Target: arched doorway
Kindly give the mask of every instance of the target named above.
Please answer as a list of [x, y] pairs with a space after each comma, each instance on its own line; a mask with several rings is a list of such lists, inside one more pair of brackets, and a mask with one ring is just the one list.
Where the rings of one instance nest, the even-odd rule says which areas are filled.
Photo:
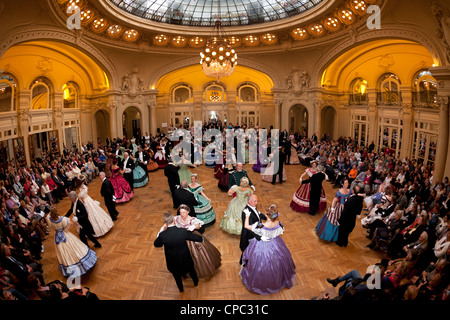
[[99, 138], [102, 144], [106, 143], [106, 138], [111, 135], [110, 124], [110, 117], [109, 113], [105, 110], [99, 110], [95, 113], [94, 117], [96, 132], [96, 139]]
[[336, 110], [331, 106], [327, 106], [322, 109], [321, 114], [321, 125], [322, 131], [321, 129], [322, 134], [328, 134], [326, 135], [334, 139], [335, 133], [335, 126]]
[[289, 111], [289, 130], [293, 132], [294, 133], [298, 131], [298, 132], [302, 133], [305, 131], [308, 136], [308, 130], [309, 114], [308, 110], [304, 105], [298, 104], [292, 106]]
[[140, 110], [136, 107], [129, 107], [127, 108], [126, 108], [122, 115], [122, 122], [123, 134], [127, 139], [131, 139], [133, 137], [139, 137], [142, 135], [141, 128], [141, 120], [142, 116]]

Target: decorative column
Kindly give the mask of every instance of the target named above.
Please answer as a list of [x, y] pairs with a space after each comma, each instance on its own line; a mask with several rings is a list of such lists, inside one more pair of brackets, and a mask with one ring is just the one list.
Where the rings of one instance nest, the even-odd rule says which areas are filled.
[[400, 158], [410, 157], [412, 153], [413, 131], [413, 112], [414, 112], [412, 103], [413, 99], [413, 93], [410, 85], [402, 85], [400, 88], [402, 96], [403, 119], [402, 134], [400, 142], [401, 140]]
[[439, 108], [439, 114], [440, 118], [439, 125], [439, 133], [436, 153], [434, 177], [433, 181], [441, 181], [446, 176], [450, 176], [450, 162], [449, 129], [449, 108], [450, 86], [450, 66], [444, 66], [440, 67], [436, 67], [428, 68], [437, 82], [437, 101]]
[[200, 121], [203, 123], [202, 105], [203, 99], [203, 92], [201, 91], [196, 91], [193, 93], [194, 109], [194, 121]]
[[369, 128], [368, 132], [369, 136], [367, 142], [369, 146], [373, 141], [375, 145], [375, 150], [377, 150], [379, 146], [378, 129], [378, 119], [379, 115], [378, 114], [377, 97], [376, 88], [367, 88], [368, 100], [368, 122]]
[[235, 91], [227, 92], [227, 124], [232, 123], [232, 124], [236, 124], [237, 122], [236, 109], [236, 100], [237, 102], [236, 95], [236, 91], [234, 90]]
[[94, 141], [92, 134], [92, 113], [91, 106], [86, 104], [81, 106], [80, 113], [80, 131], [79, 142], [84, 145], [88, 143], [88, 141]]
[[412, 148], [414, 129], [413, 123], [414, 115], [414, 111], [412, 103], [402, 103], [403, 111], [403, 128], [401, 140], [400, 159], [402, 159], [406, 157], [410, 158], [412, 154]]
[[313, 134], [314, 132], [319, 140], [321, 137], [321, 109], [323, 104], [323, 100], [321, 99], [316, 99], [314, 102], [314, 127], [311, 133], [309, 133], [309, 136], [312, 136], [312, 132]]
[[64, 135], [63, 128], [63, 115], [64, 97], [64, 93], [62, 92], [55, 92], [54, 95], [54, 99], [53, 120], [53, 130], [57, 130], [58, 132], [58, 137], [59, 151], [63, 150], [64, 145], [64, 141], [63, 136]]
[[449, 159], [447, 158], [449, 138], [449, 96], [438, 96], [439, 112], [440, 117], [439, 126], [439, 130], [438, 141], [436, 151], [435, 168], [433, 181], [442, 181], [444, 174], [446, 163]]
[[279, 99], [275, 99], [274, 104], [274, 129], [280, 129], [281, 127], [280, 115], [282, 106], [283, 100]]
[[25, 157], [27, 165], [31, 164], [30, 148], [29, 143], [29, 118], [30, 108], [31, 90], [21, 90], [18, 95], [18, 103], [19, 107], [18, 112], [18, 137], [23, 137]]

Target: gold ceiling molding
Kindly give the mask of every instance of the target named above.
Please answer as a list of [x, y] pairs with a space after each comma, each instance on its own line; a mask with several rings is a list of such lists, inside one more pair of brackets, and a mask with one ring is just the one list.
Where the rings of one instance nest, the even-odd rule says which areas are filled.
[[[325, 36], [342, 31], [358, 22], [362, 21], [371, 15], [367, 13], [367, 9], [370, 5], [379, 4], [384, 0], [341, 0], [342, 4], [323, 14], [304, 24], [296, 25], [295, 20], [291, 20], [281, 29], [277, 26], [276, 30], [271, 30], [271, 24], [267, 23], [258, 29], [253, 29], [247, 34], [243, 34], [244, 30], [233, 34], [233, 30], [227, 31], [232, 47], [251, 48], [263, 46], [267, 47], [281, 45], [287, 41], [294, 43], [323, 38]], [[183, 26], [185, 33], [174, 34], [170, 28], [165, 28], [170, 32], [161, 32], [166, 24], [160, 24], [160, 31], [149, 28], [138, 28], [127, 23], [126, 19], [122, 20], [113, 15], [97, 9], [91, 0], [53, 0], [67, 19], [78, 9], [80, 10], [81, 27], [98, 35], [104, 36], [109, 39], [141, 44], [145, 42], [151, 46], [166, 48], [196, 48], [203, 47], [208, 37], [201, 34], [191, 35], [189, 26]]]

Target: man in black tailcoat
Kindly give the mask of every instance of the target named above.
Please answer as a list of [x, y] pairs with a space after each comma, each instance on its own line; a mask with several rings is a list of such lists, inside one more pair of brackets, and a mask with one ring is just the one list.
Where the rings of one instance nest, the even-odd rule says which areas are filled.
[[182, 204], [189, 206], [190, 210], [189, 215], [192, 217], [196, 217], [195, 208], [193, 207], [199, 205], [199, 204], [194, 195], [191, 191], [188, 190], [188, 183], [185, 179], [181, 184], [180, 188], [176, 189], [174, 192], [174, 197], [175, 207], [177, 208]]
[[173, 202], [173, 208], [177, 208], [175, 201], [175, 196], [174, 198], [175, 191], [180, 184], [180, 180], [178, 172], [179, 168], [178, 166], [175, 166], [173, 162], [169, 156], [169, 161], [167, 165], [164, 168], [164, 175], [167, 177], [170, 190]]
[[116, 208], [115, 203], [115, 191], [113, 186], [109, 179], [107, 179], [105, 173], [100, 171], [99, 176], [102, 181], [101, 190], [101, 194], [103, 197], [107, 208], [112, 220], [114, 221], [117, 220], [117, 215], [118, 217], [119, 213]]
[[301, 182], [303, 184], [310, 183], [311, 185], [310, 196], [310, 210], [308, 213], [311, 215], [315, 215], [319, 210], [320, 199], [322, 190], [322, 183], [325, 179], [329, 180], [326, 174], [322, 171], [318, 171], [318, 172], [314, 174], [308, 179]]
[[186, 274], [190, 274], [195, 286], [197, 286], [199, 279], [194, 267], [194, 263], [187, 244], [186, 241], [188, 240], [196, 242], [203, 242], [203, 237], [188, 231], [187, 229], [175, 227], [174, 218], [171, 212], [164, 212], [163, 217], [165, 223], [160, 230], [154, 243], [155, 248], [164, 246], [164, 249], [166, 261], [166, 265], [169, 272], [171, 272], [176, 282], [178, 288], [180, 292], [184, 291], [182, 279]]
[[88, 213], [83, 203], [79, 200], [75, 191], [71, 191], [69, 194], [69, 197], [72, 202], [71, 208], [70, 208], [65, 216], [69, 218], [73, 213], [77, 220], [78, 224], [80, 225], [79, 236], [81, 241], [87, 245], [87, 237], [93, 242], [95, 247], [99, 248], [101, 245], [98, 241], [94, 236], [95, 232], [88, 218]]
[[336, 242], [337, 245], [346, 247], [348, 243], [348, 239], [349, 235], [353, 230], [355, 226], [356, 222], [356, 217], [361, 214], [363, 207], [363, 197], [359, 193], [361, 188], [357, 185], [355, 185], [352, 190], [352, 194], [346, 201], [340, 217], [338, 221], [339, 223], [338, 238]]
[[148, 175], [147, 165], [150, 158], [149, 154], [146, 151], [145, 153], [143, 149], [140, 145], [136, 148], [138, 149], [134, 155], [138, 162], [137, 162], [138, 164], [147, 174]]
[[124, 157], [122, 162], [120, 166], [124, 173], [123, 172], [123, 177], [126, 179], [130, 186], [131, 190], [134, 190], [134, 185], [133, 187], [134, 181], [133, 174], [134, 166], [134, 162], [129, 156], [128, 152], [124, 152]]
[[[244, 209], [243, 209], [241, 218], [244, 223], [246, 217], [246, 213], [250, 212], [249, 220], [249, 224], [251, 225], [257, 222], [260, 222], [267, 219], [267, 217], [259, 212], [256, 207], [257, 205], [258, 199], [257, 195], [253, 194], [248, 197], [248, 203]], [[259, 241], [261, 240], [266, 241], [267, 239], [258, 235], [252, 231], [245, 228], [244, 224], [243, 222], [242, 229], [240, 239], [240, 248], [242, 252], [241, 257], [239, 263], [244, 265], [247, 263], [244, 261], [242, 261], [242, 255], [245, 250], [249, 244], [249, 240], [253, 238], [257, 239]]]
[[278, 176], [280, 185], [282, 182], [283, 184], [283, 174], [284, 164], [286, 157], [285, 152], [283, 152], [283, 148], [278, 146], [278, 150], [274, 153], [272, 161], [278, 161], [277, 166], [276, 166], [274, 162], [271, 165], [278, 169], [277, 171], [273, 173], [272, 182], [270, 183], [275, 184], [277, 176]]

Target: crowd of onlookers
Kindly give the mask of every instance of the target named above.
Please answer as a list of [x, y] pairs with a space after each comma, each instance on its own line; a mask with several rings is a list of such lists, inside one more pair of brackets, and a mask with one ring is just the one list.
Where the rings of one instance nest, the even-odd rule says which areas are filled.
[[[401, 159], [395, 156], [391, 149], [383, 148], [377, 151], [373, 143], [367, 146], [358, 146], [352, 138], [341, 138], [335, 141], [327, 139], [308, 138], [300, 136], [296, 140], [298, 155], [303, 164], [308, 165], [311, 160], [316, 160], [325, 169], [333, 184], [338, 187], [343, 179], [347, 179], [353, 184], [359, 184], [366, 195], [361, 223], [367, 230], [368, 248], [385, 252], [385, 258], [376, 264], [379, 268], [374, 277], [371, 273], [362, 276], [355, 270], [350, 270], [349, 274], [328, 281], [334, 286], [343, 281], [336, 299], [376, 299], [395, 300], [399, 299], [410, 300], [447, 300], [449, 296], [450, 240], [448, 229], [450, 202], [450, 185], [448, 177], [438, 182], [433, 176], [434, 165], [421, 163], [415, 159]], [[374, 286], [372, 282], [377, 276], [381, 280], [379, 286]]]
[[96, 298], [95, 294], [84, 288], [69, 289], [65, 284], [59, 281], [45, 282], [43, 277], [42, 260], [42, 255], [45, 249], [42, 243], [48, 237], [49, 229], [46, 218], [52, 206], [68, 195], [69, 191], [76, 190], [78, 181], [91, 182], [98, 174], [106, 157], [92, 147], [83, 147], [82, 151], [65, 149], [60, 157], [56, 158], [50, 153], [45, 153], [39, 158], [34, 159], [29, 166], [17, 168], [12, 164], [4, 164], [0, 168], [0, 260], [0, 299], [9, 300], [44, 299], [77, 298]]
[[[314, 134], [309, 138], [305, 132], [284, 133], [280, 135], [288, 136], [302, 164], [306, 166], [314, 159], [324, 168], [332, 184], [339, 186], [343, 178], [354, 184], [359, 184], [366, 195], [361, 222], [367, 230], [368, 248], [384, 251], [386, 257], [377, 264], [380, 270], [381, 288], [375, 290], [369, 283], [373, 278], [370, 274], [355, 276], [355, 270], [351, 270], [348, 275], [328, 280], [335, 286], [342, 281], [337, 298], [369, 299], [446, 300], [449, 294], [449, 239], [448, 230], [450, 183], [447, 177], [437, 182], [433, 176], [434, 164], [422, 164], [416, 159], [400, 159], [388, 148], [376, 150], [374, 144], [360, 146], [348, 136], [333, 140], [325, 135], [320, 138]], [[57, 203], [77, 187], [78, 177], [83, 176], [86, 183], [92, 181], [105, 166], [108, 152], [117, 153], [122, 149], [133, 150], [138, 146], [155, 150], [163, 143], [168, 152], [173, 145], [163, 134], [156, 137], [146, 134], [136, 139], [107, 138], [105, 142], [99, 141], [96, 149], [91, 142], [82, 146], [80, 150], [63, 150], [61, 156], [56, 158], [50, 153], [32, 161], [29, 166], [18, 168], [11, 164], [0, 166], [0, 246], [0, 299], [48, 299], [97, 297], [86, 288], [70, 289], [60, 281], [44, 282], [41, 261], [45, 248], [42, 244], [49, 232], [46, 219], [52, 205]], [[223, 127], [215, 125], [205, 125], [203, 129]]]

